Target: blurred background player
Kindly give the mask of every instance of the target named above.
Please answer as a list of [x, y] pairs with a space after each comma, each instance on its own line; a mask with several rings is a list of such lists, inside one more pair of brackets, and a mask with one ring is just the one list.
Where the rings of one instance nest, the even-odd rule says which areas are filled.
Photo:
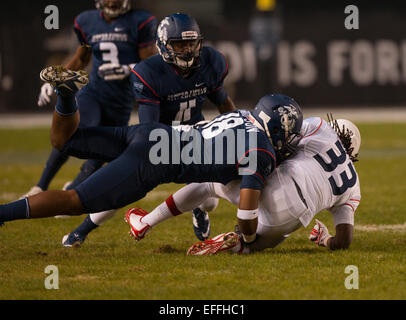
[[[64, 67], [73, 70], [84, 69], [92, 59], [92, 66], [89, 85], [78, 93], [76, 97], [81, 110], [81, 127], [104, 126], [123, 126], [128, 124], [134, 101], [131, 85], [128, 77], [133, 66], [140, 61], [156, 53], [155, 43], [156, 18], [146, 11], [142, 10], [131, 10], [129, 0], [95, 0], [96, 10], [84, 11], [74, 19], [74, 30], [80, 43], [80, 45], [75, 54]], [[68, 160], [68, 156], [53, 149], [38, 183], [25, 195], [33, 195], [48, 189], [50, 182], [61, 167]], [[71, 189], [102, 166], [103, 162], [96, 160], [88, 160], [82, 165], [81, 170], [75, 180], [64, 188]], [[44, 106], [50, 103], [53, 89], [48, 82], [42, 86], [38, 102], [38, 106]]]
[[[216, 50], [210, 47], [203, 47], [202, 43], [203, 39], [200, 29], [195, 19], [185, 14], [176, 13], [164, 18], [160, 23], [157, 30], [156, 45], [160, 53], [145, 60], [135, 66], [131, 74], [131, 80], [136, 100], [139, 106], [138, 112], [140, 123], [160, 122], [167, 125], [190, 124], [196, 124], [204, 119], [202, 107], [207, 98], [216, 105], [220, 113], [235, 111], [235, 105], [223, 88], [223, 83], [228, 71], [228, 64], [224, 56]], [[69, 247], [75, 244], [83, 243], [90, 232], [114, 215], [116, 211], [108, 211], [89, 215], [78, 227], [69, 234], [64, 236], [62, 241], [63, 245]], [[210, 224], [207, 212], [215, 209], [218, 203], [218, 199], [213, 198], [207, 200], [198, 207], [193, 209], [193, 226], [195, 234], [201, 240], [207, 239], [210, 231]]]
[[[359, 179], [353, 164], [357, 159], [361, 141], [361, 137], [358, 129], [351, 121], [342, 119], [335, 120], [331, 117], [329, 123], [320, 118], [308, 118], [303, 121], [302, 132], [303, 137], [298, 144], [292, 156], [280, 164], [268, 178], [261, 195], [259, 206], [257, 237], [256, 241], [248, 245], [234, 232], [224, 233], [206, 241], [195, 244], [187, 252], [191, 255], [203, 255], [226, 251], [242, 253], [248, 253], [275, 247], [285, 240], [289, 234], [295, 231], [302, 226], [306, 227], [312, 220], [316, 214], [326, 209], [332, 212], [336, 231], [335, 236], [331, 236], [325, 225], [316, 219], [316, 224], [311, 232], [309, 239], [320, 246], [326, 247], [332, 250], [349, 248], [353, 237], [354, 214], [360, 202], [361, 196]], [[234, 204], [238, 204], [240, 185], [239, 181], [233, 181], [226, 185], [215, 183], [191, 184], [179, 190], [172, 196], [179, 212], [186, 212], [208, 197], [216, 196], [227, 200]], [[163, 216], [158, 214], [168, 205], [164, 202], [148, 215], [143, 218], [143, 222], [152, 227], [164, 220]]]
[[[66, 68], [73, 70], [85, 69], [92, 58], [92, 66], [89, 85], [78, 93], [76, 97], [78, 104], [81, 109], [80, 127], [107, 126], [123, 126], [128, 124], [134, 104], [134, 99], [129, 76], [131, 68], [140, 61], [156, 53], [155, 36], [157, 22], [155, 17], [145, 10], [132, 10], [128, 0], [96, 0], [96, 9], [83, 12], [74, 19], [74, 30], [80, 43], [80, 45], [75, 54], [66, 64]], [[47, 161], [46, 165], [39, 181], [25, 196], [33, 195], [48, 189], [49, 184], [60, 168], [68, 159], [68, 155], [53, 149]], [[64, 189], [71, 189], [80, 183], [103, 165], [101, 160], [88, 159], [82, 166], [79, 173], [73, 182], [65, 184]], [[39, 107], [49, 103], [53, 88], [47, 83], [42, 86], [38, 102]], [[103, 222], [103, 215], [94, 217], [93, 222], [89, 216], [88, 226], [94, 226]]]

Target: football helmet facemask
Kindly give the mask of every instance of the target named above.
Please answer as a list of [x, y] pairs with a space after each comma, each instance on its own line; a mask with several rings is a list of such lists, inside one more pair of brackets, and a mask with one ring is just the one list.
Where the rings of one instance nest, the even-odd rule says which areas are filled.
[[185, 14], [177, 13], [164, 18], [160, 23], [157, 29], [157, 36], [156, 45], [160, 54], [165, 62], [173, 64], [183, 70], [200, 67], [199, 58], [201, 53], [203, 37], [200, 32], [200, 29], [196, 21], [191, 17]]
[[303, 121], [303, 115], [300, 107], [295, 100], [287, 96], [280, 94], [270, 94], [261, 98], [252, 112], [253, 117], [255, 118], [254, 123], [256, 125], [265, 131], [274, 148], [279, 162], [287, 158], [294, 152], [297, 145], [302, 137], [301, 129]]
[[129, 0], [95, 0], [95, 2], [96, 8], [102, 10], [103, 14], [109, 17], [110, 18], [116, 18], [130, 10], [131, 5]]

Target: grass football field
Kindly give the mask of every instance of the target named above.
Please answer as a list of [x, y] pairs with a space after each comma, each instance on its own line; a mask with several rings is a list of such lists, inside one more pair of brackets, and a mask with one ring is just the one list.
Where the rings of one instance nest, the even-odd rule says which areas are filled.
[[[193, 234], [191, 213], [187, 213], [165, 222], [153, 229], [146, 238], [138, 243], [128, 236], [129, 227], [123, 219], [126, 208], [119, 210], [115, 217], [89, 235], [82, 247], [70, 249], [61, 247], [61, 238], [79, 224], [85, 215], [64, 220], [49, 219], [10, 222], [0, 229], [0, 299], [173, 299], [198, 300], [237, 299], [259, 300], [268, 299], [406, 299], [406, 127], [405, 123], [391, 124], [361, 124], [359, 126], [362, 137], [360, 160], [355, 166], [360, 178], [362, 199], [355, 217], [355, 234], [350, 250], [332, 252], [311, 243], [307, 237], [313, 225], [298, 230], [277, 248], [247, 256], [221, 255], [206, 257], [187, 257], [186, 250], [197, 240]], [[37, 182], [50, 150], [49, 129], [0, 129], [0, 203], [12, 202]], [[218, 209], [211, 215], [212, 235], [234, 229], [236, 207], [221, 200]], [[181, 186], [173, 184], [160, 186], [148, 194], [146, 198], [132, 205], [150, 211]], [[76, 175], [83, 161], [71, 158], [51, 183], [51, 188], [57, 189]], [[59, 274], [59, 289], [46, 289], [44, 284], [48, 275], [44, 269], [49, 265], [57, 266]], [[346, 289], [345, 279], [355, 273], [344, 273], [349, 264], [358, 268], [358, 289]], [[326, 211], [317, 216], [334, 233], [332, 216]]]

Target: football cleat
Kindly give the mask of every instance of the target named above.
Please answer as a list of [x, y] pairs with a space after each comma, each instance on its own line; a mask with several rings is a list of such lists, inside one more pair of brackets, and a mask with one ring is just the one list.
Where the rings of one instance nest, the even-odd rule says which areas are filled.
[[61, 66], [51, 66], [44, 69], [40, 72], [40, 79], [52, 85], [57, 92], [63, 96], [75, 94], [78, 91], [83, 87], [88, 84], [89, 81], [87, 72], [82, 70], [74, 71], [66, 69]]
[[210, 232], [210, 222], [208, 213], [198, 208], [197, 208], [193, 210], [193, 229], [196, 236], [200, 241], [203, 241], [208, 239]]
[[33, 186], [28, 192], [20, 197], [19, 200], [23, 199], [27, 197], [35, 195], [40, 193], [43, 192], [42, 188], [41, 188], [38, 186]]
[[64, 236], [63, 235], [62, 244], [65, 247], [79, 247], [85, 240], [87, 235], [83, 236], [78, 233], [72, 232], [71, 233]]
[[142, 218], [149, 213], [140, 208], [133, 208], [128, 210], [125, 216], [125, 220], [130, 226], [130, 235], [133, 237], [138, 241], [144, 238], [147, 233], [151, 230], [151, 226], [149, 224], [145, 223], [142, 222]]
[[195, 244], [188, 249], [187, 255], [211, 255], [215, 254], [219, 252], [230, 250], [236, 247], [240, 243], [240, 239], [237, 233], [233, 232], [227, 232], [229, 233], [224, 233], [217, 236], [211, 239], [200, 242]]
[[[72, 217], [69, 215], [57, 215], [53, 217], [56, 219], [68, 219]], [[69, 185], [73, 182], [69, 181], [65, 183], [62, 189], [62, 190], [66, 191], [69, 186]]]

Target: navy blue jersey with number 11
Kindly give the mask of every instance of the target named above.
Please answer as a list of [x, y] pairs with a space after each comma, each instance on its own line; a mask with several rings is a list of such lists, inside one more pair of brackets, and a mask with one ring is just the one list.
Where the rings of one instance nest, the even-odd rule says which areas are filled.
[[193, 70], [189, 77], [185, 78], [178, 74], [173, 65], [166, 63], [160, 55], [156, 55], [145, 60], [135, 66], [131, 75], [131, 79], [135, 96], [138, 103], [151, 109], [159, 110], [159, 122], [168, 125], [172, 125], [173, 120], [182, 124], [194, 124], [204, 119], [202, 113], [202, 105], [208, 97], [215, 105], [220, 106], [225, 102], [227, 96], [223, 88], [223, 82], [228, 72], [228, 64], [224, 56], [216, 50], [210, 47], [203, 47], [199, 58], [200, 66]]

